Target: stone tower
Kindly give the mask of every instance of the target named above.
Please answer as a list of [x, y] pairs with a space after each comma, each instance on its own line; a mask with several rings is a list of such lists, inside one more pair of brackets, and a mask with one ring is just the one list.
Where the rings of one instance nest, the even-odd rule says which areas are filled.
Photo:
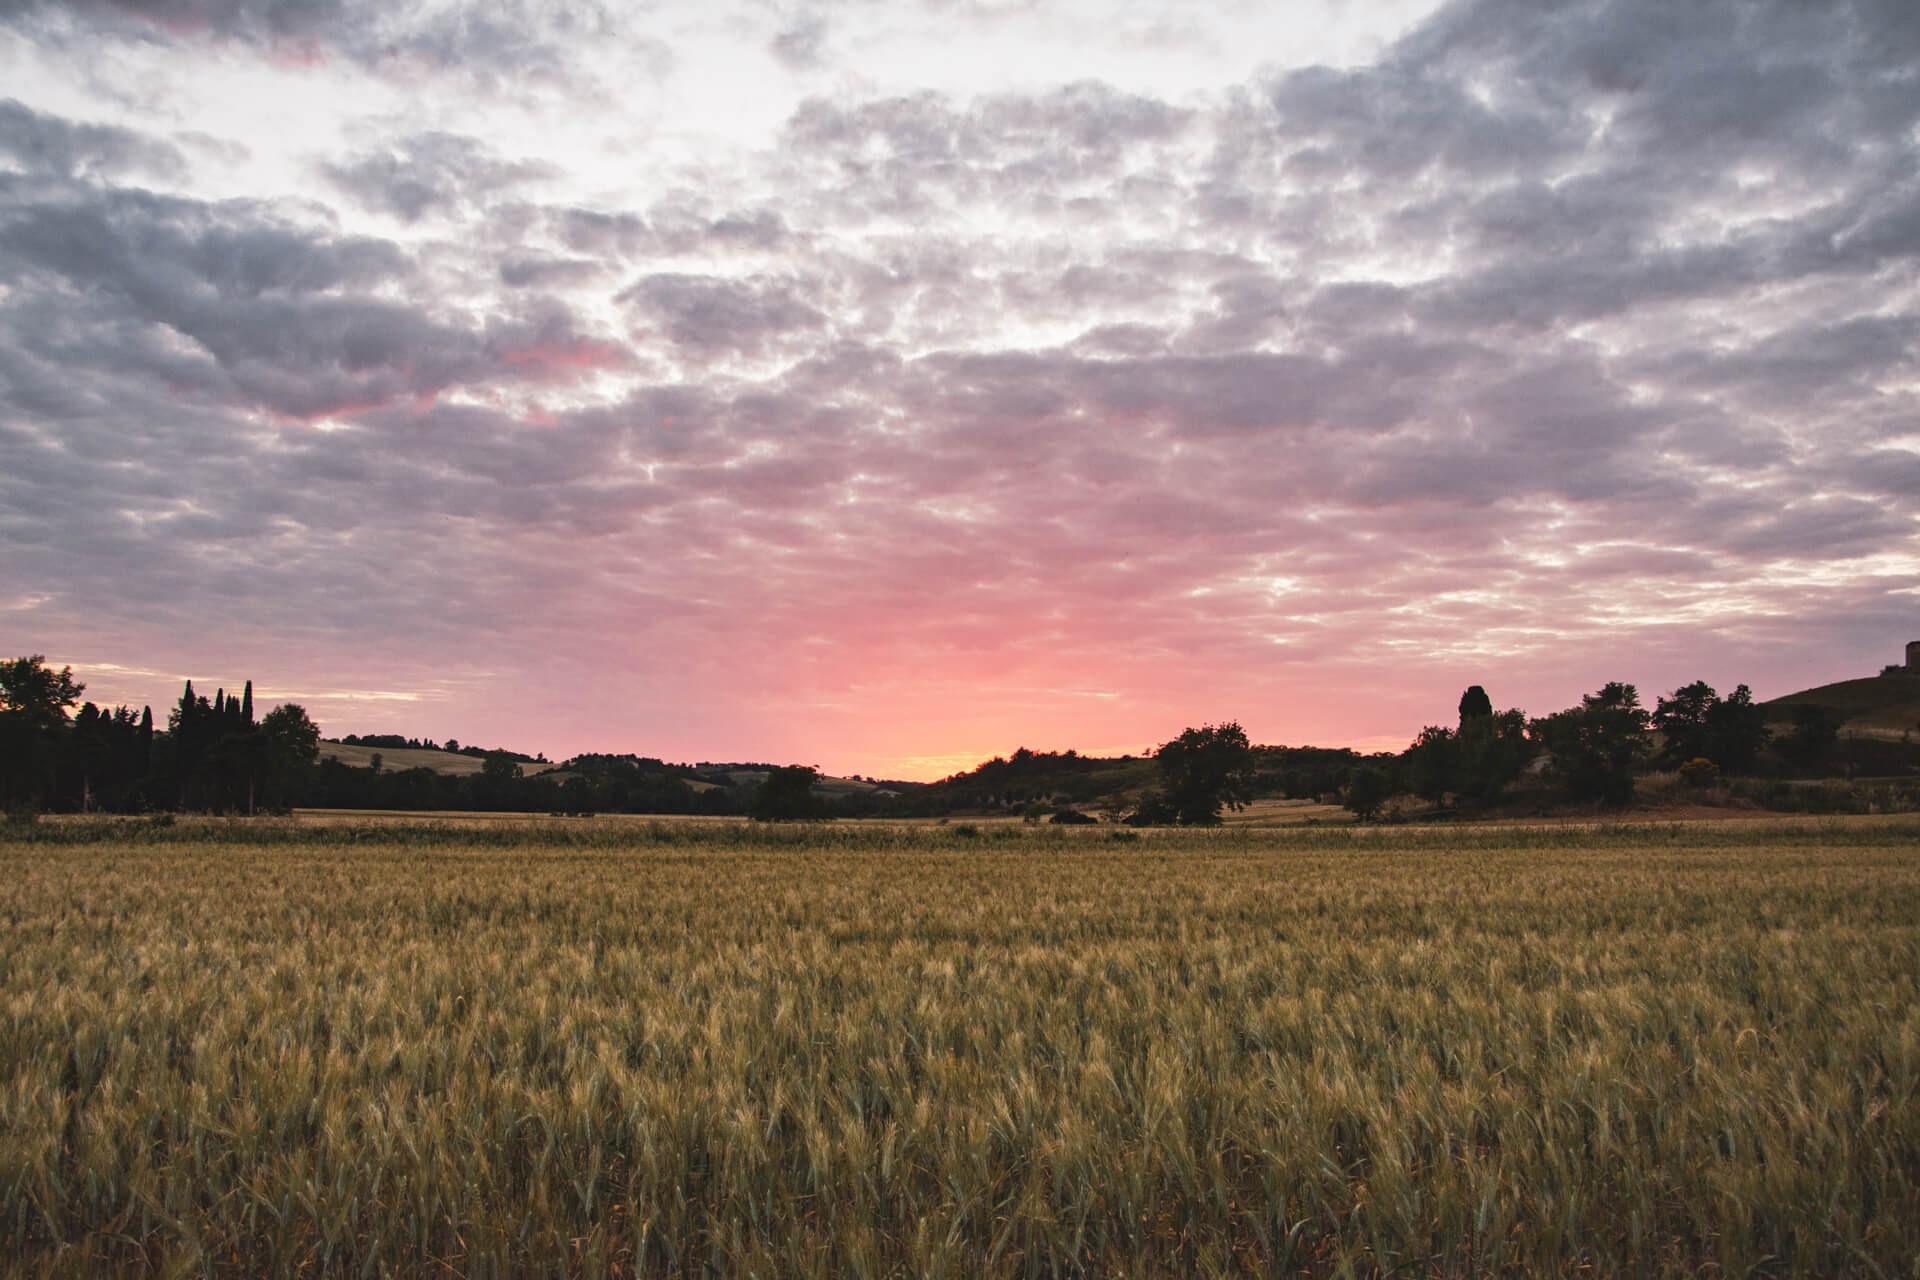
[[1920, 640], [1907, 642], [1906, 651], [1906, 667], [1911, 672], [1920, 673]]

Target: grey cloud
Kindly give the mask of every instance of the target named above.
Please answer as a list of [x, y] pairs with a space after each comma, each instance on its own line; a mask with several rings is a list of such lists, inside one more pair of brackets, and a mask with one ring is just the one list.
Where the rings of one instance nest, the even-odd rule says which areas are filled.
[[69, 178], [144, 172], [164, 178], [176, 178], [185, 172], [185, 161], [179, 150], [168, 142], [121, 127], [79, 123], [39, 113], [14, 100], [0, 100], [0, 154], [8, 155], [27, 172]]
[[[69, 323], [86, 316], [95, 327], [81, 360], [132, 354], [170, 382], [299, 418], [350, 411], [404, 397], [432, 396], [457, 383], [552, 379], [578, 363], [618, 364], [618, 353], [579, 334], [566, 308], [547, 302], [476, 328], [435, 319], [426, 308], [390, 301], [380, 288], [413, 280], [411, 260], [388, 242], [359, 237], [328, 237], [278, 222], [260, 205], [213, 205], [117, 190], [86, 202], [26, 205], [0, 214], [0, 277], [24, 288], [12, 310], [23, 317], [36, 299], [58, 300], [63, 287], [77, 288], [99, 308], [64, 305]], [[31, 349], [54, 350], [63, 329], [18, 328], [16, 341]], [[165, 330], [186, 341], [158, 345], [150, 337]]]
[[371, 208], [413, 222], [430, 213], [458, 213], [524, 183], [554, 174], [550, 165], [500, 160], [476, 139], [441, 133], [427, 133], [399, 140], [390, 147], [345, 164], [323, 166], [323, 171], [336, 186]]
[[589, 282], [602, 274], [601, 264], [589, 259], [571, 258], [516, 257], [504, 259], [499, 266], [499, 277], [503, 284], [516, 288], [548, 288]]
[[799, 71], [820, 66], [829, 26], [823, 18], [811, 16], [779, 32], [770, 43], [770, 50], [779, 61]]
[[1884, 504], [1853, 498], [1819, 498], [1799, 502], [1765, 514], [1721, 534], [1719, 541], [1733, 552], [1745, 555], [1821, 560], [1856, 556], [1903, 546], [1911, 542], [1916, 532], [1913, 518], [1888, 511]]
[[16, 0], [0, 10], [0, 20], [27, 29], [38, 39], [84, 45], [106, 37], [138, 42], [183, 45], [212, 40], [305, 56], [340, 56], [373, 69], [401, 75], [416, 75], [421, 66], [470, 74], [492, 87], [516, 87], [533, 80], [566, 81], [570, 76], [570, 50], [582, 43], [620, 42], [656, 75], [663, 74], [673, 59], [660, 43], [639, 35], [600, 5], [572, 0], [495, 0], [484, 6], [444, 6], [418, 2], [388, 3], [383, 0], [98, 0], [66, 6], [47, 0]]
[[1470, 177], [1510, 171], [1514, 166], [1531, 166], [1576, 144], [1585, 125], [1569, 116], [1539, 112], [1500, 113], [1479, 102], [1463, 86], [1413, 67], [1391, 64], [1349, 73], [1320, 68], [1290, 73], [1271, 86], [1270, 99], [1276, 118], [1273, 128], [1298, 145], [1310, 144], [1338, 158], [1342, 166], [1386, 178], [1405, 181], [1436, 165]]
[[667, 273], [644, 277], [618, 296], [618, 300], [635, 304], [661, 321], [669, 337], [678, 345], [703, 353], [736, 352], [756, 353], [781, 336], [799, 330], [819, 330], [827, 325], [827, 317], [803, 299], [791, 282], [774, 280], [740, 280]]
[[625, 256], [647, 251], [657, 243], [656, 235], [646, 219], [637, 213], [604, 211], [581, 208], [559, 210], [554, 216], [557, 236], [567, 248], [577, 253], [594, 253]]

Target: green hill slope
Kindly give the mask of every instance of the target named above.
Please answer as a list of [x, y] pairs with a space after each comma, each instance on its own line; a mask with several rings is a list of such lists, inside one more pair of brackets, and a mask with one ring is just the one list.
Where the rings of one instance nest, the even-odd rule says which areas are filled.
[[[485, 764], [482, 757], [431, 749], [384, 747], [347, 744], [331, 741], [321, 741], [320, 759], [335, 759], [350, 767], [370, 769], [374, 755], [380, 756], [382, 769], [389, 773], [424, 767], [442, 775], [463, 776], [478, 774]], [[522, 763], [524, 776], [531, 776], [559, 767], [551, 764]]]
[[1828, 708], [1841, 718], [1843, 729], [1859, 734], [1897, 739], [1909, 731], [1920, 737], [1920, 673], [1902, 671], [1878, 676], [1838, 682], [1786, 695], [1762, 703], [1770, 724], [1780, 728], [1791, 723], [1793, 706], [1816, 705]]

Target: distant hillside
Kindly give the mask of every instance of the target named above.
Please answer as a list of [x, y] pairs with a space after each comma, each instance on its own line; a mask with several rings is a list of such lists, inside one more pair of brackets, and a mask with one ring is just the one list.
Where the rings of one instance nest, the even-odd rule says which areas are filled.
[[[926, 814], [976, 811], [985, 813], [1025, 809], [1034, 805], [1075, 808], [1089, 812], [1119, 813], [1132, 809], [1161, 779], [1152, 756], [1096, 757], [1073, 752], [1035, 752], [1022, 748], [1009, 757], [997, 757], [970, 770], [928, 785], [906, 799], [911, 811]], [[1361, 757], [1348, 749], [1255, 746], [1252, 795], [1271, 798], [1310, 798], [1337, 792]]]
[[[822, 775], [814, 786], [815, 793], [832, 800], [853, 796], [892, 797], [917, 788], [919, 784], [904, 782], [889, 782]], [[715, 766], [701, 766], [699, 776], [710, 785], [730, 786], [747, 792], [758, 787], [767, 779], [768, 767], [763, 765]]]
[[[418, 768], [427, 768], [438, 774], [463, 777], [480, 773], [484, 765], [483, 757], [434, 749], [347, 744], [334, 741], [323, 741], [320, 745], [320, 758], [337, 760], [348, 767], [371, 768], [373, 756], [380, 755], [382, 771], [397, 772]], [[522, 761], [523, 775], [528, 776], [557, 769], [557, 765]]]
[[1778, 729], [1791, 724], [1794, 706], [1816, 705], [1828, 708], [1842, 718], [1841, 729], [1862, 735], [1897, 739], [1910, 732], [1920, 735], [1920, 673], [1900, 671], [1882, 675], [1838, 682], [1781, 696], [1761, 704], [1770, 724]]

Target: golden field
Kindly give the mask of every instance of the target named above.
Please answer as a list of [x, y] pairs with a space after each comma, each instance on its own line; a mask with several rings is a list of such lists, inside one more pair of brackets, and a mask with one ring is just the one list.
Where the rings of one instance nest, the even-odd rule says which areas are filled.
[[1920, 825], [1909, 819], [1710, 825], [1113, 832], [1009, 826], [794, 826], [584, 820], [456, 824], [344, 822], [46, 823], [0, 833], [0, 1255], [8, 1274], [841, 1276], [1695, 1274], [1914, 1276], [1920, 1261]]

